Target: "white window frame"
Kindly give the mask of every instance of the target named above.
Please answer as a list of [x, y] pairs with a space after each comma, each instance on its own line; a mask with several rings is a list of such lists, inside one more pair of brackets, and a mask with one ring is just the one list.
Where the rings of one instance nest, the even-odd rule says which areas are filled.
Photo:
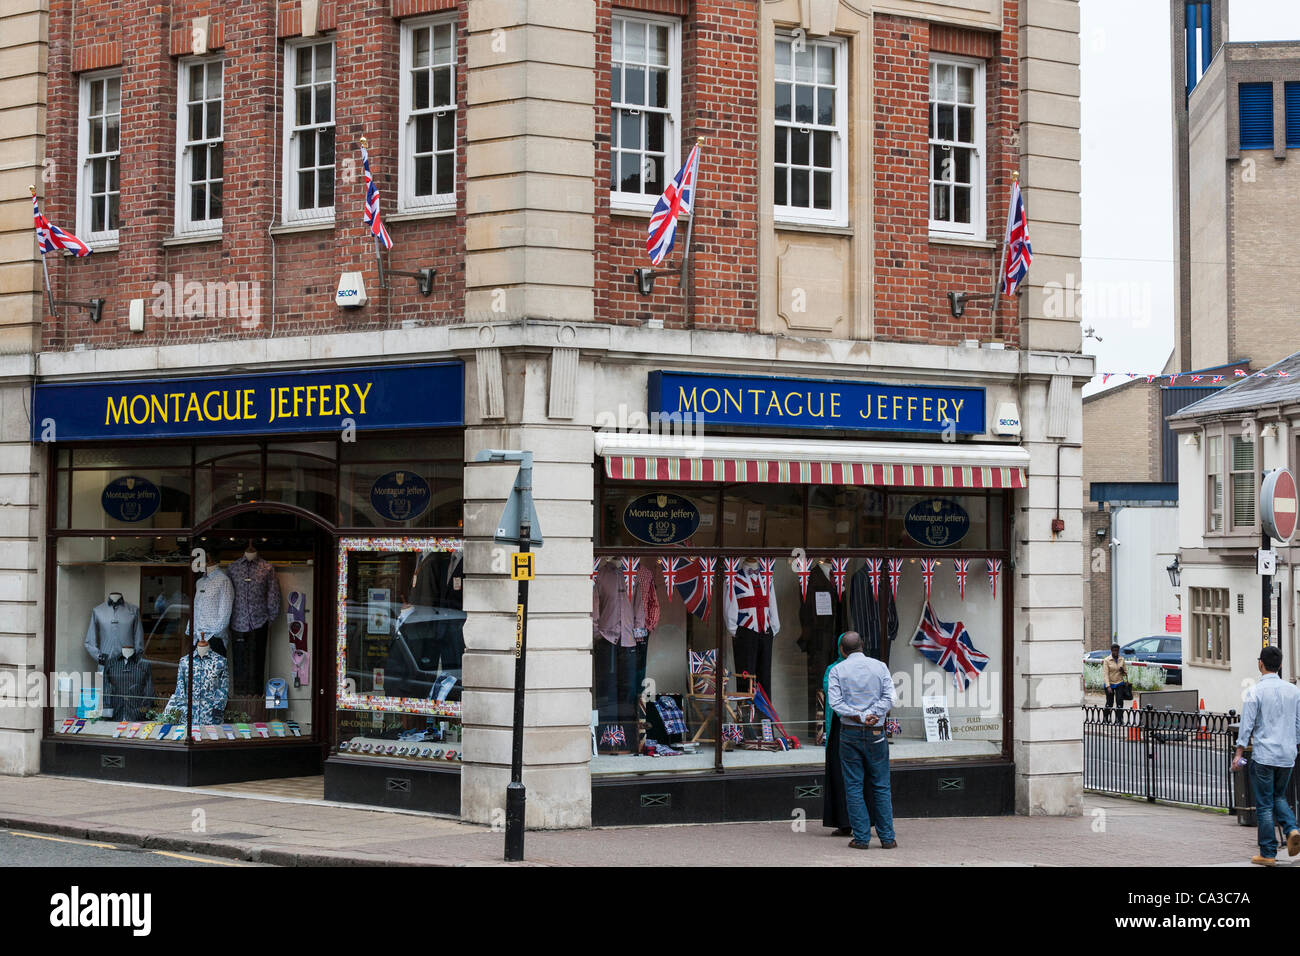
[[[773, 159], [771, 171], [774, 191], [777, 162], [785, 159], [776, 155], [776, 131], [778, 127], [802, 131], [827, 131], [832, 134], [831, 181], [831, 207], [827, 210], [778, 204], [772, 195], [774, 219], [779, 223], [832, 226], [846, 226], [848, 222], [848, 118], [849, 114], [848, 67], [849, 45], [846, 38], [829, 36], [814, 40], [801, 37], [789, 31], [779, 31], [775, 38], [772, 76], [773, 116], [772, 137]], [[801, 42], [809, 48], [828, 47], [835, 50], [835, 122], [828, 126], [801, 124], [795, 121], [793, 98], [790, 121], [776, 119], [775, 87], [777, 82], [784, 82], [777, 77], [776, 45], [786, 41]], [[814, 148], [810, 140], [809, 151], [809, 171], [814, 157]], [[810, 197], [814, 189], [810, 178]]]
[[[331, 125], [335, 131], [335, 163], [334, 198], [337, 205], [339, 179], [337, 172], [338, 143], [337, 92], [337, 41], [317, 38], [285, 43], [284, 83], [282, 93], [283, 138], [282, 143], [282, 222], [287, 225], [333, 222], [336, 206], [314, 208], [305, 211], [299, 210], [296, 122], [295, 110], [296, 100], [294, 94], [298, 57], [304, 49], [327, 44], [331, 47]], [[326, 124], [311, 124], [310, 129], [324, 128]]]
[[[192, 183], [190, 175], [190, 146], [205, 146], [222, 145], [223, 185], [225, 164], [224, 143], [225, 65], [223, 56], [185, 58], [178, 63], [177, 88], [176, 202], [174, 231], [177, 236], [191, 236], [221, 233], [223, 221], [220, 217], [195, 221], [191, 217], [190, 188]], [[214, 64], [220, 65], [222, 73], [222, 88], [219, 102], [222, 116], [220, 135], [214, 139], [188, 140], [188, 128], [190, 71], [196, 67], [206, 67]], [[224, 210], [224, 188], [222, 200]]]
[[[663, 112], [667, 119], [664, 141], [665, 157], [663, 179], [664, 187], [675, 176], [686, 157], [682, 154], [681, 115], [681, 93], [682, 77], [681, 54], [681, 21], [675, 18], [617, 9], [611, 15], [610, 132], [609, 154], [610, 168], [610, 205], [612, 210], [652, 212], [662, 192], [655, 194], [631, 193], [622, 191], [614, 186], [617, 163], [614, 145], [619, 111], [628, 108], [628, 104], [615, 104], [612, 89], [613, 55], [613, 31], [622, 22], [636, 22], [668, 29], [668, 107]], [[660, 112], [656, 107], [651, 112]]]
[[[456, 19], [454, 15], [410, 19], [401, 21], [399, 101], [400, 120], [397, 212], [412, 213], [456, 209], [457, 169], [460, 153], [457, 91], [461, 65], [458, 59], [458, 35]], [[453, 131], [453, 142], [451, 151], [452, 183], [450, 192], [420, 196], [416, 194], [415, 145], [415, 106], [410, 76], [414, 68], [414, 34], [416, 30], [450, 25], [451, 31], [451, 104], [439, 106], [432, 106], [432, 83], [430, 90], [430, 107], [419, 112], [441, 117], [448, 112]], [[434, 140], [434, 155], [438, 156], [436, 126]], [[436, 160], [434, 174], [434, 189], [437, 182]]]
[[987, 239], [987, 155], [986, 150], [987, 112], [986, 65], [983, 60], [965, 57], [930, 54], [927, 83], [933, 85], [934, 70], [939, 64], [974, 69], [973, 92], [975, 112], [973, 122], [974, 139], [971, 176], [971, 223], [969, 227], [957, 223], [934, 219], [933, 178], [932, 150], [937, 145], [949, 144], [958, 145], [957, 140], [942, 140], [929, 136], [929, 126], [935, 101], [927, 88], [927, 115], [926, 184], [929, 231], [932, 237], [979, 241]]
[[[92, 181], [91, 160], [103, 156], [115, 155], [118, 170], [119, 226], [121, 219], [120, 192], [121, 188], [121, 129], [122, 73], [120, 69], [112, 69], [83, 74], [80, 78], [78, 108], [78, 174], [76, 234], [90, 244], [117, 244], [119, 237], [119, 229], [92, 230], [91, 225], [91, 191]], [[119, 86], [118, 147], [116, 153], [90, 154], [89, 125], [90, 87], [92, 82], [116, 78]]]

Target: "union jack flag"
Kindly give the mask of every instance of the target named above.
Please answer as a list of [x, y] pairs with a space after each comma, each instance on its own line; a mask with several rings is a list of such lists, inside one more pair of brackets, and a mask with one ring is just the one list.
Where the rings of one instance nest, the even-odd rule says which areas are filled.
[[1216, 375], [1212, 377], [1212, 384], [1221, 383], [1225, 378], [1221, 375]]
[[40, 211], [37, 198], [33, 195], [34, 224], [39, 248], [43, 256], [49, 252], [60, 250], [71, 252], [78, 258], [91, 254], [93, 250], [84, 242], [74, 235], [51, 224]]
[[842, 598], [846, 584], [847, 574], [848, 558], [831, 558], [831, 565], [832, 569], [831, 574], [832, 581], [837, 591], [837, 598]]
[[629, 558], [625, 557], [621, 559], [620, 566], [625, 579], [629, 598], [634, 596], [640, 564], [640, 559], [636, 557]]
[[647, 242], [647, 250], [653, 265], [659, 266], [673, 248], [679, 214], [690, 214], [697, 177], [700, 148], [698, 142], [692, 149], [685, 162], [657, 202], [649, 222]]
[[899, 558], [890, 558], [888, 561], [888, 575], [890, 584], [891, 594], [896, 599], [901, 576], [903, 559]]
[[600, 568], [601, 562], [600, 557], [593, 560], [593, 567], [590, 576], [591, 580], [594, 584]]
[[1181, 373], [1174, 373], [1169, 376], [1171, 386], [1175, 384], [1177, 379], [1180, 377]]
[[710, 609], [712, 585], [716, 562], [715, 558], [690, 558], [678, 570], [676, 582], [673, 586], [688, 611], [702, 620], [707, 619]]
[[728, 592], [733, 588], [741, 561], [741, 558], [723, 558], [724, 568], [724, 587]]
[[1103, 385], [1107, 382], [1109, 378], [1113, 376], [1114, 373], [1103, 373]]
[[1195, 374], [1190, 376], [1192, 382], [1198, 382], [1202, 380], [1204, 376]]
[[1006, 258], [1003, 266], [1002, 293], [1008, 296], [1014, 295], [1019, 284], [1025, 278], [1032, 260], [1032, 250], [1027, 232], [1027, 221], [1022, 197], [1018, 181], [1013, 179], [1009, 209], [1006, 237]]
[[806, 597], [812, 569], [812, 561], [803, 555], [796, 555], [792, 561], [792, 567], [800, 583], [801, 595], [801, 600], [806, 601]]
[[393, 247], [393, 241], [382, 221], [379, 205], [379, 192], [373, 180], [367, 148], [361, 147], [366, 188], [366, 195], [364, 207], [363, 220], [376, 240], [388, 251]]
[[729, 741], [737, 743], [743, 742], [743, 730], [739, 724], [731, 723], [724, 723], [722, 730], [723, 739]]
[[955, 684], [959, 691], [969, 687], [971, 677], [978, 675], [989, 662], [989, 656], [975, 648], [962, 622], [949, 623], [940, 621], [931, 604], [927, 602], [917, 631], [910, 643], [927, 659], [953, 674]]
[[930, 558], [922, 558], [921, 562], [925, 599], [928, 601], [930, 597], [935, 571], [940, 559]]
[[969, 559], [959, 558], [953, 559], [955, 576], [958, 582], [960, 599], [964, 601], [964, 592], [966, 584], [966, 579], [968, 571]]
[[1248, 374], [1246, 372], [1240, 369], [1234, 369], [1233, 376], [1240, 377], [1244, 377]]
[[759, 558], [760, 573], [764, 589], [770, 591], [773, 585], [775, 560], [774, 558]]
[[1145, 376], [1147, 383], [1153, 382], [1157, 375], [1153, 374], [1148, 374]]
[[624, 729], [621, 725], [615, 724], [611, 724], [606, 726], [600, 737], [600, 744], [608, 746], [617, 746], [626, 744], [626, 734]]
[[992, 559], [986, 559], [988, 574], [992, 596], [996, 599], [997, 588], [997, 584], [1002, 564], [1001, 559]]
[[731, 594], [736, 604], [738, 626], [745, 627], [763, 635], [768, 629], [769, 624], [771, 588], [761, 572], [751, 571], [737, 573]]
[[1289, 377], [1290, 373], [1287, 371], [1279, 371], [1276, 373], [1278, 377]]
[[676, 587], [678, 573], [684, 569], [687, 563], [685, 559], [675, 557], [671, 558], [659, 557], [658, 562], [664, 578], [668, 599], [672, 600], [674, 588]]
[[878, 598], [879, 594], [879, 588], [883, 559], [879, 558], [866, 558], [865, 562], [868, 568], [868, 573], [870, 580], [874, 597]]

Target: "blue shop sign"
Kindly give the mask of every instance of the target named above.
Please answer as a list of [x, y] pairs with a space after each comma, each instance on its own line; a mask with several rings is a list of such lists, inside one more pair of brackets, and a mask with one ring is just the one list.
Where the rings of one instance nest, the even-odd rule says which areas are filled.
[[229, 375], [213, 377], [37, 384], [33, 390], [32, 440], [57, 442], [100, 439], [175, 438], [339, 431], [350, 424], [358, 430], [447, 427], [464, 425], [464, 368], [460, 362]]
[[406, 521], [416, 518], [428, 508], [431, 500], [430, 486], [422, 476], [410, 471], [393, 471], [380, 476], [372, 485], [370, 496], [372, 506], [379, 515], [392, 521]]
[[969, 531], [971, 524], [970, 515], [957, 502], [946, 498], [935, 498], [918, 502], [910, 508], [904, 517], [904, 526], [908, 535], [919, 544], [932, 547], [948, 547], [958, 544]]
[[766, 377], [692, 374], [657, 370], [649, 375], [649, 413], [664, 416], [699, 416], [692, 420], [714, 425], [737, 425], [878, 431], [903, 431], [941, 434], [951, 422], [955, 434], [982, 434], [986, 431], [985, 389], [977, 387], [938, 387]]
[[680, 495], [669, 493], [649, 493], [635, 498], [626, 506], [623, 517], [624, 526], [633, 537], [647, 544], [662, 545], [681, 543], [691, 537], [699, 527], [701, 516], [698, 507], [688, 499]]
[[153, 483], [143, 477], [133, 476], [124, 476], [114, 480], [107, 485], [101, 495], [101, 501], [104, 512], [115, 520], [127, 522], [143, 521], [150, 517], [158, 510], [160, 503], [160, 491]]

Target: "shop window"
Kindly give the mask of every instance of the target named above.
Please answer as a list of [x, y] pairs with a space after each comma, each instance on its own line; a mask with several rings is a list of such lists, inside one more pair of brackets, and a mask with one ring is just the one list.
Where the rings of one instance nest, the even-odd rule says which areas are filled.
[[230, 508], [255, 502], [263, 497], [262, 456], [260, 448], [254, 446], [200, 447], [196, 459], [195, 482], [196, 523]]
[[1190, 655], [1193, 662], [1215, 666], [1228, 666], [1231, 662], [1229, 632], [1230, 614], [1228, 589], [1192, 587], [1189, 591], [1191, 610], [1191, 644]]
[[55, 493], [57, 501], [56, 527], [74, 527], [81, 530], [101, 530], [129, 533], [145, 529], [188, 528], [191, 516], [190, 458], [188, 449], [144, 448], [125, 450], [91, 448], [78, 449], [68, 458], [69, 466], [58, 468]]
[[399, 211], [406, 212], [455, 206], [455, 173], [457, 153], [457, 55], [455, 22], [446, 19], [409, 21], [402, 24], [401, 69], [403, 79], [400, 95], [401, 113], [402, 163]]
[[[898, 697], [886, 725], [893, 760], [998, 756], [1003, 750], [1003, 611], [1009, 572], [991, 541], [1002, 542], [1007, 497], [851, 487], [748, 484], [722, 487], [606, 482], [600, 488], [601, 541], [593, 574], [593, 774], [643, 772], [647, 764], [637, 755], [655, 747], [655, 771], [704, 770], [714, 766], [719, 739], [727, 768], [824, 765], [829, 721], [826, 704], [826, 670], [836, 662], [838, 636], [851, 629], [864, 635], [869, 653], [888, 661]], [[629, 502], [653, 503], [657, 492], [704, 501], [721, 494], [721, 544], [646, 544], [625, 526]], [[946, 648], [956, 649], [961, 666], [949, 663]], [[920, 506], [925, 515], [906, 516]]]
[[337, 511], [336, 490], [337, 468], [334, 458], [335, 444], [330, 441], [286, 446], [272, 446], [268, 449], [266, 461], [266, 476], [264, 500], [292, 505], [332, 521]]
[[[644, 547], [667, 543], [685, 548], [712, 548], [718, 540], [717, 489], [704, 487], [678, 486], [668, 493], [663, 487], [606, 485], [601, 497], [598, 534], [600, 545], [607, 547]], [[656, 514], [655, 509], [659, 507], [658, 494], [670, 494], [674, 497], [663, 503], [671, 509], [669, 514]]]
[[458, 539], [426, 538], [342, 538], [338, 546], [338, 573], [342, 600], [338, 613], [338, 709], [336, 753], [350, 757], [399, 759], [457, 764], [462, 757], [461, 707], [464, 634], [462, 542]]
[[976, 240], [984, 238], [984, 170], [982, 164], [985, 119], [984, 114], [984, 67], [981, 62], [947, 57], [933, 57], [930, 66], [929, 142], [930, 146], [930, 232]]

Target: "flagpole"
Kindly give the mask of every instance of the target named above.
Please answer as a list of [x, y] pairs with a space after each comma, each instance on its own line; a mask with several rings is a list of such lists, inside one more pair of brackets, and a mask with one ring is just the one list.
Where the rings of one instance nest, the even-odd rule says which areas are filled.
[[[57, 313], [52, 294], [52, 288], [48, 270], [48, 263], [45, 251], [42, 247], [41, 252], [41, 259], [43, 268], [45, 287], [50, 308], [51, 315], [57, 318]], [[34, 200], [36, 196], [36, 189], [33, 185], [29, 185], [29, 190]]]
[[[679, 290], [684, 294], [687, 287], [688, 276], [691, 266], [690, 258], [694, 217], [700, 195], [699, 178], [699, 163], [697, 162], [692, 190], [691, 212], [688, 221], [679, 286]], [[699, 137], [696, 144], [700, 149], [700, 157], [702, 160], [702, 148], [705, 141], [704, 137]], [[689, 317], [689, 303], [687, 303], [687, 317]]]
[[[999, 253], [995, 267], [995, 274], [992, 292], [994, 304], [991, 317], [994, 327], [989, 331], [996, 336], [996, 326], [1001, 300], [1001, 291], [1005, 276], [1005, 258], [1007, 246], [1007, 237], [1011, 227], [1011, 222], [1015, 212], [1014, 205], [1009, 201], [1007, 221], [999, 249]], [[1012, 172], [1013, 185], [1018, 183], [1019, 174], [1017, 170]]]
[[[375, 256], [380, 284], [380, 288], [387, 288], [381, 253], [381, 243], [378, 236], [374, 236], [375, 250]], [[368, 140], [366, 136], [361, 136], [359, 141], [360, 145], [363, 150], [368, 150]]]

